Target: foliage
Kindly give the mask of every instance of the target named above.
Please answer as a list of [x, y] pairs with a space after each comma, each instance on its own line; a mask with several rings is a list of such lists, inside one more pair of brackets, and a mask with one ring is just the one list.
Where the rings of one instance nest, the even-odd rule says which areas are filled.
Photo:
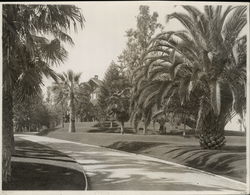
[[[151, 15], [149, 6], [141, 5], [139, 8], [139, 13], [137, 17], [137, 24], [136, 29], [129, 29], [126, 33], [128, 39], [126, 49], [124, 49], [122, 53], [118, 58], [120, 65], [125, 71], [128, 78], [131, 83], [132, 77], [132, 72], [137, 68], [142, 65], [141, 62], [141, 56], [146, 50], [149, 45], [150, 41], [155, 34], [162, 31], [163, 27], [158, 21], [158, 13], [154, 11]], [[136, 121], [138, 125], [139, 120], [144, 119], [148, 121], [147, 119], [151, 118], [152, 113], [152, 109], [148, 109], [142, 110], [144, 109], [138, 108], [132, 108], [132, 114], [131, 112], [132, 121]], [[145, 123], [145, 129], [148, 125], [148, 122]], [[137, 129], [137, 125], [135, 125], [135, 129]], [[132, 94], [133, 97], [133, 91]], [[137, 112], [137, 114], [134, 113]]]
[[149, 6], [141, 5], [139, 8], [139, 13], [137, 17], [137, 24], [136, 29], [131, 29], [127, 30], [126, 35], [128, 39], [126, 47], [118, 58], [120, 63], [120, 66], [125, 67], [127, 71], [127, 76], [131, 75], [132, 71], [137, 67], [140, 66], [140, 58], [141, 54], [145, 51], [148, 46], [149, 42], [154, 34], [158, 31], [162, 30], [163, 28], [161, 24], [157, 22], [158, 17], [158, 13], [154, 11], [151, 15]]
[[91, 103], [90, 98], [91, 100], [91, 93], [93, 90], [91, 86], [86, 82], [83, 83], [81, 83], [80, 86], [76, 104], [76, 115], [79, 119], [80, 117], [80, 121], [92, 121], [94, 117], [95, 119], [96, 110], [95, 106]]
[[123, 123], [129, 119], [128, 111], [129, 103], [129, 97], [128, 92], [130, 87], [129, 82], [124, 73], [120, 71], [119, 66], [113, 62], [112, 62], [109, 67], [106, 73], [104, 78], [103, 83], [100, 88], [100, 93], [98, 97], [98, 105], [100, 109], [104, 111], [104, 115], [106, 119], [113, 116], [114, 117], [120, 122]]
[[[61, 41], [73, 44], [73, 41], [67, 33], [72, 26], [77, 28], [77, 23], [83, 26], [83, 18], [78, 7], [67, 5], [22, 5], [3, 5], [3, 41], [3, 57], [3, 84], [6, 89], [13, 88], [17, 90], [16, 94], [19, 100], [23, 100], [24, 95], [30, 95], [35, 94], [40, 91], [40, 85], [42, 82], [42, 75], [49, 76], [55, 79], [56, 75], [50, 67], [55, 64], [58, 64], [65, 60], [67, 56], [67, 51], [61, 46]], [[48, 34], [52, 39], [46, 38]]]
[[[238, 37], [246, 22], [246, 6], [241, 6], [233, 7], [229, 6], [224, 11], [221, 6], [204, 6], [204, 13], [192, 6], [183, 6], [187, 13], [174, 13], [169, 15], [168, 19], [176, 19], [182, 23], [186, 30], [166, 32], [160, 33], [150, 42], [150, 46], [143, 55], [143, 65], [135, 70], [133, 75], [134, 87], [134, 93], [132, 105], [135, 110], [151, 108], [156, 105], [166, 113], [172, 112], [177, 113], [184, 113], [188, 115], [188, 120], [192, 125], [194, 119], [196, 122], [196, 130], [202, 134], [201, 139], [201, 146], [207, 148], [220, 148], [225, 142], [223, 134], [225, 125], [236, 113], [240, 113], [244, 110], [245, 104], [246, 61], [246, 36]], [[215, 139], [219, 139], [218, 144], [216, 141], [212, 143]]]
[[30, 98], [26, 98], [24, 102], [20, 103], [13, 101], [15, 102], [13, 110], [14, 114], [14, 128], [16, 132], [21, 132], [25, 130], [34, 131], [38, 130], [43, 126], [47, 126], [45, 127], [49, 128], [50, 122], [50, 115], [48, 110], [45, 104], [42, 100], [42, 96], [36, 96], [38, 97]]

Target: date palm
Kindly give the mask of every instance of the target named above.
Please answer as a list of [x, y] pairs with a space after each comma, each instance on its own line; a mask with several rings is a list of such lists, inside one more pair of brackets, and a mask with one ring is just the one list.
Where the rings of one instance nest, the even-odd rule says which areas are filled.
[[[140, 94], [141, 100], [145, 93], [151, 94], [151, 98], [156, 95], [160, 101], [162, 108], [165, 112], [176, 112], [176, 110], [182, 108], [185, 112], [191, 114], [189, 119], [197, 121], [195, 127], [200, 137], [200, 145], [204, 148], [221, 148], [225, 143], [224, 128], [228, 121], [237, 113], [241, 113], [245, 110], [246, 58], [246, 36], [241, 36], [241, 32], [246, 24], [246, 6], [227, 7], [217, 6], [204, 6], [204, 13], [192, 6], [182, 6], [187, 13], [175, 13], [168, 15], [168, 19], [177, 19], [185, 28], [185, 30], [161, 33], [153, 39], [147, 51], [144, 55], [142, 61], [145, 65], [140, 68], [134, 73], [135, 87], [135, 91], [144, 90], [145, 92]], [[148, 83], [145, 88], [142, 83]]]
[[54, 64], [58, 64], [63, 61], [67, 57], [67, 53], [61, 44], [61, 41], [73, 44], [72, 40], [68, 34], [68, 30], [73, 27], [77, 28], [78, 23], [82, 28], [83, 22], [83, 17], [80, 11], [77, 7], [68, 5], [28, 5], [14, 4], [12, 5], [3, 5], [2, 9], [3, 27], [3, 112], [3, 169], [3, 182], [5, 183], [10, 179], [11, 169], [10, 163], [11, 155], [14, 151], [13, 124], [13, 91], [16, 95], [15, 100], [22, 102], [26, 96], [30, 96], [39, 92], [43, 74], [44, 75], [56, 79], [56, 76], [51, 68]]

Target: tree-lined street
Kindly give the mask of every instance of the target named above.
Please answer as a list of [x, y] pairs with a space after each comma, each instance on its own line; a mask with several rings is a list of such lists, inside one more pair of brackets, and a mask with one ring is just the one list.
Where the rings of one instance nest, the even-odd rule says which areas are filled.
[[[38, 189], [44, 181], [47, 191], [51, 187], [44, 177], [39, 178], [39, 173], [46, 178], [54, 171], [56, 180], [60, 175], [71, 175], [79, 178], [82, 172], [66, 171], [71, 160], [87, 172], [89, 189], [94, 190], [149, 190], [186, 191], [245, 192], [247, 177], [246, 154], [247, 140], [247, 74], [247, 45], [249, 37], [247, 15], [249, 4], [240, 3], [232, 5], [228, 4], [214, 5], [212, 3], [179, 5], [163, 2], [146, 3], [139, 2], [120, 4], [104, 4], [97, 2], [86, 2], [74, 5], [64, 4], [2, 4], [2, 32], [3, 74], [2, 91], [3, 97], [2, 124], [2, 172], [3, 188], [8, 190], [15, 181], [22, 181], [21, 175], [30, 167], [30, 178], [25, 174], [24, 187], [34, 176], [34, 183], [39, 182]], [[57, 163], [53, 160], [59, 150], [60, 154], [57, 160], [67, 163], [62, 167], [50, 167], [46, 163]], [[81, 182], [76, 181], [68, 189], [78, 188]], [[24, 189], [18, 183], [13, 189]], [[16, 165], [17, 158], [24, 161]], [[39, 157], [44, 163], [39, 164]]]

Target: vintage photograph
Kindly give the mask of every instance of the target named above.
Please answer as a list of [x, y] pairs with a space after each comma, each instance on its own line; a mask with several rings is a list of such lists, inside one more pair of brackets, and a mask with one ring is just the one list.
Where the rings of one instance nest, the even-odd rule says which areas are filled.
[[247, 102], [249, 90], [247, 74], [249, 67], [249, 4], [245, 3], [156, 1], [90, 2], [58, 2], [23, 2], [1, 3], [2, 85], [2, 192], [15, 191], [33, 191], [37, 192], [50, 191], [131, 191], [164, 192], [168, 195], [172, 192], [201, 194], [209, 192], [211, 194], [248, 194], [247, 153], [249, 122], [249, 110]]

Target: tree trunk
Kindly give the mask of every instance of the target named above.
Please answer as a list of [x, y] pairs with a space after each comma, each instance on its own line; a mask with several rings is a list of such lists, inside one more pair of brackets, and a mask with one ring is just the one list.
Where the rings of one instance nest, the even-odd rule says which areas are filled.
[[11, 178], [11, 156], [14, 152], [15, 150], [14, 145], [13, 126], [13, 103], [12, 94], [11, 90], [3, 90], [3, 111], [2, 116], [3, 121], [2, 132], [3, 130], [2, 136], [3, 134], [2, 143], [3, 143], [2, 148], [2, 178], [3, 184], [6, 184]]
[[124, 122], [121, 122], [121, 134], [124, 134]]
[[166, 129], [164, 128], [165, 124], [165, 121], [161, 120], [159, 120], [158, 123], [160, 124], [159, 131], [159, 132], [161, 135], [165, 135], [166, 133]]
[[246, 114], [243, 110], [241, 118], [241, 124], [240, 124], [242, 131], [246, 133]]
[[62, 120], [62, 128], [64, 128], [64, 115], [63, 113]]
[[110, 121], [110, 128], [113, 128], [113, 121]]
[[159, 131], [161, 135], [165, 134], [164, 129], [164, 125], [160, 124]]
[[147, 130], [147, 126], [146, 125], [144, 121], [144, 123], [143, 134], [146, 135]]
[[225, 120], [224, 121], [222, 117], [216, 117], [212, 112], [205, 118], [200, 134], [200, 146], [205, 149], [219, 149], [223, 146], [224, 146], [226, 142], [224, 134]]
[[185, 114], [184, 119], [184, 124], [183, 137], [187, 136], [186, 135], [186, 118], [187, 118]]
[[75, 108], [74, 99], [74, 95], [72, 92], [70, 95], [70, 119], [69, 132], [71, 133], [76, 132], [75, 125]]
[[64, 113], [63, 104], [61, 102], [62, 114], [62, 128], [64, 128]]

